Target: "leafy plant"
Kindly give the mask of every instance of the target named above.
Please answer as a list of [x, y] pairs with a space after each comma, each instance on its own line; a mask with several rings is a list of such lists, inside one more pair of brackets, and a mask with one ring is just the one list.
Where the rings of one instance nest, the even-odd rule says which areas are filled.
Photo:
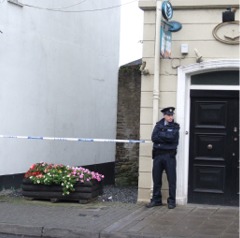
[[34, 184], [54, 185], [52, 184], [61, 185], [63, 188], [63, 195], [67, 195], [71, 192], [75, 191], [74, 185], [78, 182], [83, 183], [87, 181], [96, 180], [100, 182], [100, 181], [104, 179], [104, 175], [98, 173], [87, 169], [82, 167], [72, 167], [60, 164], [49, 164], [44, 162], [40, 162], [40, 163], [33, 164], [25, 174], [24, 177], [31, 180]]

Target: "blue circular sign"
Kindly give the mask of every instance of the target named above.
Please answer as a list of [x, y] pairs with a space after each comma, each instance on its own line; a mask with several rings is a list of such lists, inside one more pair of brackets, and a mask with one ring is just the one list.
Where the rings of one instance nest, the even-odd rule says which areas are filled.
[[180, 30], [181, 30], [182, 26], [183, 25], [179, 22], [175, 21], [170, 21], [168, 22], [170, 25], [169, 31], [172, 32], [176, 32]]
[[163, 17], [167, 20], [171, 19], [173, 16], [173, 8], [170, 2], [168, 1], [164, 1], [162, 4], [162, 11]]

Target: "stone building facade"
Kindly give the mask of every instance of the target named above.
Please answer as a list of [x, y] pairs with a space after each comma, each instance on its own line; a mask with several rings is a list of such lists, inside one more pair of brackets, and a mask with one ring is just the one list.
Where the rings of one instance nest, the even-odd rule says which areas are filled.
[[[117, 122], [117, 139], [133, 139], [138, 140], [139, 136], [140, 112], [141, 81], [141, 73], [139, 69], [141, 64], [141, 60], [137, 60], [128, 64], [121, 66], [119, 70], [118, 93], [118, 99]], [[116, 143], [116, 149], [115, 172], [115, 184], [118, 186], [127, 186], [132, 185], [136, 186], [138, 183], [138, 167], [139, 147], [139, 143]]]
[[[170, 0], [173, 10], [173, 17], [167, 22], [174, 21], [181, 23], [182, 29], [176, 32], [172, 32], [171, 49], [171, 56], [167, 58], [160, 57], [158, 38], [160, 31], [161, 20], [163, 19], [161, 5], [163, 1], [139, 0], [139, 6], [144, 12], [143, 59], [150, 74], [142, 75], [140, 125], [140, 139], [150, 140], [151, 133], [154, 125], [162, 116], [158, 111], [167, 106], [176, 106], [175, 120], [181, 125], [180, 140], [177, 157], [177, 204], [185, 204], [190, 202], [197, 203], [220, 204], [236, 204], [238, 197], [237, 193], [239, 176], [238, 165], [239, 150], [238, 145], [238, 131], [239, 119], [233, 120], [233, 115], [238, 115], [239, 109], [239, 7], [237, 0], [231, 0], [227, 1], [219, 0], [212, 1], [200, 0], [193, 1], [189, 0]], [[152, 144], [140, 144], [139, 165], [138, 201], [149, 201], [152, 189], [151, 171], [152, 167], [151, 151]], [[168, 185], [165, 177], [163, 188], [163, 195], [166, 200], [168, 193]], [[224, 18], [225, 12], [234, 18]]]

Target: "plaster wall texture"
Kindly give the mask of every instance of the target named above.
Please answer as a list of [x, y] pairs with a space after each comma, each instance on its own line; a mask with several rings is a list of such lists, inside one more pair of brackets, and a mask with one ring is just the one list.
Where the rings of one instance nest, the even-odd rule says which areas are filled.
[[[84, 10], [99, 9], [109, 7], [109, 1], [84, 1], [80, 4], [70, 8], [66, 1], [46, 0], [39, 1], [23, 0], [23, 4], [33, 5], [39, 7], [18, 6], [7, 1], [1, 1], [0, 8], [0, 30], [4, 33], [0, 34], [0, 53], [1, 57], [0, 66], [0, 134], [9, 135], [85, 138], [107, 138], [114, 139], [116, 135], [117, 88], [118, 74], [120, 20], [120, 8], [114, 8], [108, 11], [82, 11]], [[1, 150], [0, 155], [0, 162], [5, 165], [0, 167], [0, 175], [12, 174], [25, 172], [32, 163], [43, 161], [55, 163], [62, 163], [75, 166], [97, 164], [115, 161], [115, 143], [84, 143], [61, 141], [21, 140], [11, 139], [0, 139]], [[49, 10], [45, 8], [60, 9], [60, 11]], [[121, 4], [118, 0], [113, 4]], [[77, 12], [62, 12], [64, 11], [79, 11]]]
[[[209, 61], [219, 59], [239, 59], [239, 46], [223, 44], [215, 40], [212, 33], [215, 26], [222, 22], [222, 12], [230, 5], [238, 8], [238, 1], [232, 0], [226, 4], [223, 0], [207, 1], [190, 1], [184, 0], [182, 1], [172, 0], [171, 3], [174, 9], [173, 18], [171, 19], [182, 23], [182, 29], [178, 32], [172, 33], [172, 59], [160, 59], [159, 100], [159, 111], [166, 106], [176, 106], [177, 87], [178, 79], [177, 68], [180, 66], [187, 66], [196, 63], [195, 47], [203, 56], [203, 61]], [[153, 127], [152, 117], [154, 69], [155, 28], [156, 9], [156, 1], [139, 1], [140, 8], [144, 10], [143, 51], [143, 61], [146, 61], [147, 67], [151, 75], [142, 76], [142, 81], [140, 131], [141, 139], [146, 139], [150, 140]], [[151, 157], [152, 143], [140, 145], [139, 170], [139, 178], [138, 201], [148, 201], [151, 197], [152, 182], [151, 177], [152, 161]], [[182, 43], [188, 44], [189, 52], [185, 57], [181, 54], [180, 48]], [[168, 195], [166, 176], [164, 176], [165, 182], [163, 186], [163, 195], [165, 202]], [[239, 8], [235, 15], [235, 20], [239, 20]], [[163, 116], [159, 112], [159, 119]], [[177, 116], [177, 107], [176, 109], [176, 118]]]

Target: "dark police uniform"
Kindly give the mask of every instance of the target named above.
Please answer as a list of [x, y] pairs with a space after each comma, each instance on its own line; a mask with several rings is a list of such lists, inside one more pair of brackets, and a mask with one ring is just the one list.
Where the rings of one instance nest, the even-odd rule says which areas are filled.
[[[164, 118], [157, 122], [153, 130], [151, 139], [153, 143], [153, 149], [152, 153], [153, 163], [152, 175], [153, 181], [153, 195], [151, 201], [147, 206], [149, 208], [154, 206], [158, 206], [162, 205], [162, 195], [161, 191], [162, 183], [162, 174], [165, 169], [165, 171], [167, 176], [169, 187], [168, 208], [174, 208], [176, 205], [176, 157], [177, 149], [179, 138], [179, 128], [180, 130], [179, 124], [172, 121], [167, 123]], [[163, 114], [173, 115], [175, 108], [169, 107], [162, 110]]]

